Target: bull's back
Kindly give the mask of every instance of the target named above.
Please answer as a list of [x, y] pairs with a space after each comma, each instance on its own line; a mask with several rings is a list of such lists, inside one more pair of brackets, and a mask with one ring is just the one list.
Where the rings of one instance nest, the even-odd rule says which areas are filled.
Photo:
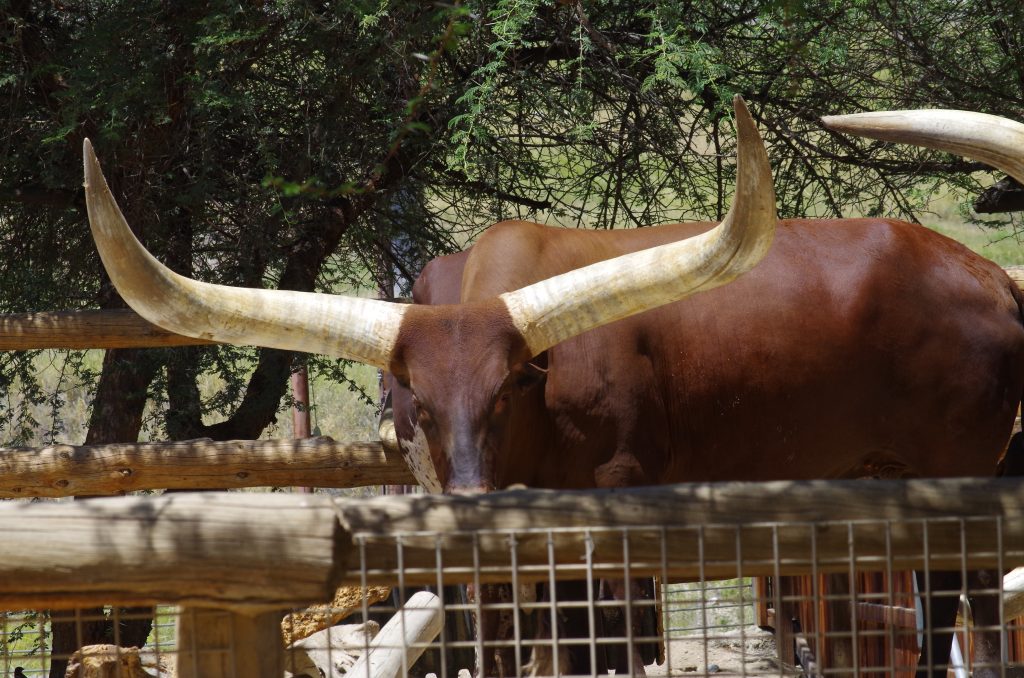
[[[635, 482], [754, 480], [904, 473], [940, 476], [990, 474], [1007, 439], [1024, 383], [1024, 337], [1015, 287], [997, 266], [948, 239], [912, 224], [879, 220], [809, 221], [781, 221], [774, 246], [765, 261], [733, 283], [583, 334], [550, 350], [546, 405], [558, 431], [557, 449], [538, 484], [557, 486], [593, 486], [595, 469], [607, 468], [623, 454], [632, 455], [639, 467]], [[568, 231], [505, 223], [478, 241], [463, 280], [462, 300], [494, 295], [611, 256], [690, 236], [711, 227], [704, 223], [615, 232]]]

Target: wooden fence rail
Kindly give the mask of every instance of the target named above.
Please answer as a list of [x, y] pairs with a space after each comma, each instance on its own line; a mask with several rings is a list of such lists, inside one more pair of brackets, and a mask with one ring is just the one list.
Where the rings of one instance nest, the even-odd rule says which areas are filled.
[[230, 609], [255, 613], [330, 600], [347, 559], [349, 539], [328, 496], [250, 492], [234, 493], [210, 492], [94, 499], [70, 502], [0, 502], [0, 539], [5, 555], [0, 561], [0, 609], [14, 610], [89, 607], [98, 604], [148, 605], [169, 603]]
[[[624, 537], [620, 528], [630, 528], [635, 536], [628, 544], [630, 574], [699, 580], [761, 575], [848, 571], [852, 547], [860, 570], [919, 569], [927, 551], [932, 568], [959, 570], [965, 561], [969, 567], [1014, 567], [1024, 564], [1024, 483], [1017, 479], [933, 479], [902, 481], [829, 481], [698, 484], [614, 490], [574, 491], [517, 490], [472, 497], [425, 495], [336, 501], [347, 529], [360, 538], [370, 584], [392, 581], [398, 569], [397, 537], [401, 535], [401, 555], [406, 583], [437, 584], [435, 568], [440, 547], [447, 581], [464, 580], [478, 558], [481, 581], [507, 581], [510, 573], [509, 533], [516, 532], [517, 570], [521, 579], [543, 579], [548, 576], [549, 548], [557, 566], [584, 575], [583, 554], [590, 552], [595, 570], [603, 575], [623, 574]], [[988, 517], [983, 521], [934, 520], [942, 516]], [[667, 554], [662, 551], [663, 535], [672, 542]], [[997, 516], [1003, 553], [997, 552]], [[343, 583], [359, 584], [355, 577]]]
[[416, 484], [415, 480], [399, 454], [378, 442], [340, 443], [326, 436], [302, 440], [278, 440], [216, 442], [206, 439], [167, 443], [123, 444], [88, 446], [57, 445], [43, 448], [0, 448], [0, 499], [20, 498], [110, 495], [139, 490], [171, 489], [197, 490], [284, 486], [343, 488], [391, 484]]
[[[163, 347], [211, 344], [215, 342], [178, 335], [153, 325], [129, 309], [91, 310], [53, 311], [0, 315], [0, 350], [69, 349], [105, 349]], [[1011, 266], [1004, 268], [1009, 277], [1024, 288], [1024, 266]]]
[[130, 310], [82, 310], [27, 313], [0, 316], [0, 350], [17, 351], [49, 348], [56, 349], [106, 349], [164, 347], [212, 344], [209, 340], [196, 339], [172, 333], [153, 325]]
[[[685, 485], [613, 491], [508, 491], [473, 497], [423, 495], [354, 499], [275, 493], [214, 493], [121, 497], [68, 502], [0, 502], [0, 541], [6, 555], [0, 562], [0, 608], [74, 607], [97, 601], [129, 605], [179, 601], [201, 606], [266, 609], [326, 600], [338, 586], [397, 582], [400, 556], [405, 584], [436, 584], [439, 549], [447, 583], [472, 579], [474, 555], [470, 537], [475, 534], [480, 581], [508, 581], [511, 575], [509, 533], [515, 533], [519, 579], [547, 579], [551, 566], [573, 579], [586, 576], [582, 561], [589, 550], [597, 575], [623, 574], [623, 527], [634, 531], [628, 545], [630, 574], [701, 578], [848, 571], [852, 538], [859, 570], [920, 568], [925, 550], [921, 520], [950, 516], [999, 517], [1003, 554], [997, 553], [992, 519], [963, 532], [955, 520], [928, 523], [929, 565], [942, 569], [1024, 565], [1024, 483], [1014, 479], [738, 483]], [[670, 539], [653, 538], [665, 530]], [[808, 521], [824, 521], [811, 530]]]

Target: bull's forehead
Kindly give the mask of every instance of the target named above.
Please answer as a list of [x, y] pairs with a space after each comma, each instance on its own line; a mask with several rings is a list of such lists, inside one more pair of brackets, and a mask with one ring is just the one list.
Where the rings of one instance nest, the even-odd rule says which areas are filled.
[[[512, 366], [529, 358], [525, 343], [515, 326], [503, 302], [497, 299], [456, 305], [428, 306], [412, 306], [404, 316], [393, 353], [392, 372], [417, 389], [429, 389], [433, 383], [456, 379], [496, 377], [502, 379]], [[427, 394], [417, 392], [418, 397]]]

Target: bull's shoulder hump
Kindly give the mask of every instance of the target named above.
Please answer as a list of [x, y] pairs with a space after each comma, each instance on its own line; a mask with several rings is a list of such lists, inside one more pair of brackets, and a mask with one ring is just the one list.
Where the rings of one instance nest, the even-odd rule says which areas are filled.
[[524, 221], [511, 220], [497, 223], [490, 227], [479, 237], [474, 246], [473, 259], [520, 256], [531, 262], [556, 253], [560, 259], [577, 267], [608, 258], [692, 237], [713, 228], [715, 222], [697, 222], [675, 223], [631, 229], [590, 229], [552, 226]]
[[413, 301], [417, 304], [452, 304], [460, 302], [460, 292], [462, 279], [465, 266], [470, 254], [471, 248], [453, 254], [436, 257], [426, 264], [414, 284], [412, 291]]

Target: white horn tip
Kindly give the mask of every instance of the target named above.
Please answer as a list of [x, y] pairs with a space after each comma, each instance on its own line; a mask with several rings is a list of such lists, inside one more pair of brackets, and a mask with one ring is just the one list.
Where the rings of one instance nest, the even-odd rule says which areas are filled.
[[85, 180], [84, 185], [87, 190], [91, 185], [98, 185], [102, 182], [96, 179], [102, 180], [102, 174], [99, 163], [90, 140], [87, 137], [83, 142], [83, 151], [84, 173]]
[[751, 138], [759, 138], [759, 134], [748, 107], [741, 95], [735, 94], [733, 100], [734, 111], [736, 122], [737, 134], [744, 140]]
[[862, 114], [847, 114], [845, 115], [836, 115], [822, 116], [820, 119], [822, 126], [830, 130], [840, 132], [847, 132], [858, 128], [865, 120]]

